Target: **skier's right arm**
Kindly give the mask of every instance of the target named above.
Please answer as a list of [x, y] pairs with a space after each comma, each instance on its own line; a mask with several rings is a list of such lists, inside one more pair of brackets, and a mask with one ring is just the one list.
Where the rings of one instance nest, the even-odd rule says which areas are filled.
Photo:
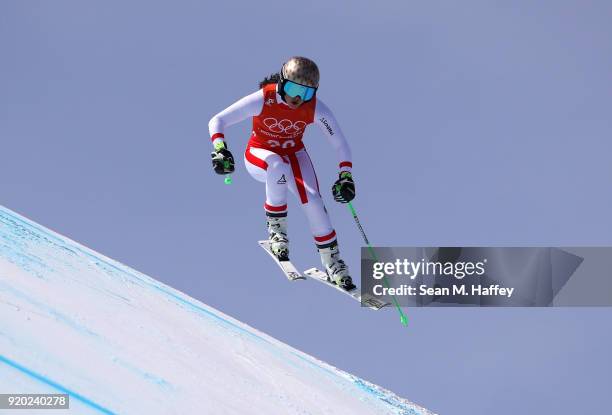
[[237, 123], [260, 113], [263, 105], [263, 91], [259, 90], [241, 99], [214, 116], [208, 123], [209, 132], [215, 151], [211, 153], [213, 168], [219, 174], [227, 174], [234, 171], [234, 160], [233, 156], [227, 147], [224, 134], [226, 127]]
[[226, 127], [233, 125], [250, 117], [258, 115], [261, 111], [263, 106], [263, 91], [261, 89], [241, 99], [228, 107], [211, 118], [208, 125], [209, 129], [209, 133], [215, 147], [219, 142], [224, 142], [225, 138], [224, 134]]

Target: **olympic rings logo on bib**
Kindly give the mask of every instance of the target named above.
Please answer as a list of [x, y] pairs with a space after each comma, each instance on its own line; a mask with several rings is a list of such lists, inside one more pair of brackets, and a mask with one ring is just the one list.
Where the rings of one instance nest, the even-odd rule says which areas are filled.
[[279, 121], [275, 118], [265, 118], [262, 123], [271, 131], [277, 133], [281, 133], [296, 134], [302, 132], [305, 128], [307, 124], [303, 121], [299, 121], [293, 122], [291, 120], [285, 119]]

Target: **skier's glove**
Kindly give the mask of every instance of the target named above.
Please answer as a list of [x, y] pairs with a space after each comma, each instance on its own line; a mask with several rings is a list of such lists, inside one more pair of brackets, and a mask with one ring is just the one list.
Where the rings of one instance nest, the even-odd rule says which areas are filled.
[[225, 142], [221, 142], [217, 145], [215, 145], [215, 151], [211, 153], [212, 163], [214, 169], [216, 173], [221, 175], [233, 173], [235, 164], [234, 159], [232, 154], [227, 148]]
[[355, 186], [352, 177], [351, 173], [347, 171], [339, 172], [339, 179], [335, 183], [332, 188], [332, 192], [335, 200], [340, 203], [347, 203], [354, 199], [355, 195]]

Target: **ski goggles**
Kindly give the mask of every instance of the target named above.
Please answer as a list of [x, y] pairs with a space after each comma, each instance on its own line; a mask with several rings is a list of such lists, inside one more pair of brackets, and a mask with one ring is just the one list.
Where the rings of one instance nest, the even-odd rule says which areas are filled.
[[312, 100], [316, 92], [317, 88], [307, 86], [296, 83], [292, 81], [286, 80], [283, 86], [283, 90], [285, 94], [293, 98], [299, 96], [304, 102]]

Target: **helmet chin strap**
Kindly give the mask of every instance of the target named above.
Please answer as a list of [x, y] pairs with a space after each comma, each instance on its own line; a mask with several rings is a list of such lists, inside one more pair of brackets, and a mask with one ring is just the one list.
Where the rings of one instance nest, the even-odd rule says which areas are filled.
[[283, 101], [283, 102], [287, 103], [286, 98], [286, 94], [283, 87], [283, 84], [285, 80], [284, 75], [283, 73], [285, 64], [282, 65], [280, 72], [280, 79], [278, 83], [277, 84], [277, 91]]
[[286, 98], [286, 93], [283, 91], [282, 84], [278, 83], [280, 84], [277, 84], [277, 92], [280, 96], [282, 100], [285, 104], [289, 105]]

